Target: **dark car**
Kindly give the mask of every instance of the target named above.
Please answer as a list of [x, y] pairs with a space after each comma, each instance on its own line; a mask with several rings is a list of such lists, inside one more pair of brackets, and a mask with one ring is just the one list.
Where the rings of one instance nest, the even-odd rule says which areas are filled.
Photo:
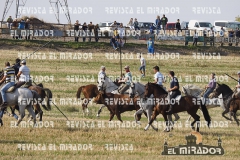
[[154, 23], [150, 22], [138, 22], [139, 24], [139, 28], [142, 29], [149, 30], [151, 25], [152, 23], [153, 25], [153, 29], [155, 30], [156, 29], [156, 25]]
[[166, 28], [166, 30], [174, 30], [176, 27], [176, 23], [167, 23]]

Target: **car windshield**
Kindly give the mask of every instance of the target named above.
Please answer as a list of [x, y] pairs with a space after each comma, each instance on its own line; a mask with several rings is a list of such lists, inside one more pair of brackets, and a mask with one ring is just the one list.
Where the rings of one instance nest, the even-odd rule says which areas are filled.
[[239, 28], [240, 28], [240, 24], [236, 23], [229, 23], [227, 27], [228, 28], [234, 29]]
[[199, 23], [200, 27], [210, 27], [208, 28], [212, 27], [211, 23], [205, 22], [201, 22]]

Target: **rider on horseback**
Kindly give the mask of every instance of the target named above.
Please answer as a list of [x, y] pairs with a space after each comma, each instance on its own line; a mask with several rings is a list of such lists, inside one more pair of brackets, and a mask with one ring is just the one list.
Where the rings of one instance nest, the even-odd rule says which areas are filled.
[[17, 79], [19, 79], [18, 83], [16, 84], [16, 88], [18, 88], [25, 84], [26, 83], [30, 81], [30, 71], [28, 67], [26, 65], [26, 60], [22, 60], [21, 63], [21, 68], [20, 66], [19, 71], [17, 75]]
[[8, 103], [7, 105], [6, 91], [11, 87], [15, 85], [15, 71], [11, 66], [10, 68], [10, 63], [8, 62], [6, 62], [5, 65], [6, 68], [4, 70], [4, 77], [0, 80], [0, 84], [4, 83], [3, 82], [7, 83], [1, 88], [1, 92], [3, 103], [2, 102], [1, 107], [7, 107]]
[[[177, 78], [173, 76], [175, 75], [174, 71], [170, 71], [169, 74], [170, 78], [171, 76], [170, 89], [168, 89], [168, 92], [172, 92], [170, 95], [170, 101], [171, 103], [173, 98], [174, 99], [179, 95], [181, 95], [181, 93], [179, 89], [179, 83]], [[174, 104], [170, 103], [170, 107], [168, 111], [166, 112], [171, 112]]]
[[154, 66], [153, 69], [155, 74], [154, 77], [154, 82], [152, 83], [155, 83], [162, 87], [163, 87], [163, 84], [161, 84], [165, 82], [164, 79], [164, 75], [163, 77], [162, 73], [159, 72], [159, 67], [158, 66]]
[[238, 73], [239, 80], [238, 78], [238, 84], [236, 86], [237, 91], [234, 93], [233, 97], [238, 98], [240, 97], [240, 70]]
[[100, 80], [103, 79], [106, 75], [105, 69], [106, 70], [105, 66], [101, 66], [100, 70], [98, 74], [98, 82], [102, 81]]
[[118, 81], [118, 83], [125, 82], [125, 83], [122, 88], [121, 88], [119, 92], [121, 94], [125, 94], [123, 93], [129, 89], [132, 82], [132, 77], [131, 73], [129, 69], [130, 67], [129, 66], [125, 66], [124, 68], [126, 72], [125, 77], [124, 79]]
[[20, 66], [21, 67], [20, 63], [21, 61], [18, 57], [15, 61], [15, 64], [11, 67], [13, 67], [15, 71], [15, 75], [17, 75], [19, 71]]
[[[207, 90], [205, 92], [203, 96], [204, 100], [208, 98], [211, 93], [213, 92], [216, 87], [216, 84], [215, 73], [212, 73], [211, 76], [211, 80], [210, 80], [208, 85], [206, 87]], [[206, 104], [206, 101], [205, 102]]]

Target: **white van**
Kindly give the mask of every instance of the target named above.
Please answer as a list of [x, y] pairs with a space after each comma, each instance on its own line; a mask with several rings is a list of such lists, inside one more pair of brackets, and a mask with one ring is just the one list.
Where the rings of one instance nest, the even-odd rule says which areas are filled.
[[203, 31], [205, 28], [209, 31], [211, 27], [213, 27], [211, 23], [206, 21], [196, 20], [190, 20], [188, 26], [188, 27], [190, 30], [194, 30]]
[[227, 31], [231, 30], [231, 29], [235, 30], [236, 28], [240, 28], [240, 22], [238, 22], [231, 20], [233, 21], [229, 20], [230, 21], [224, 20], [216, 20], [218, 21], [214, 21], [214, 25], [216, 30], [218, 31], [222, 30], [221, 29], [222, 26], [224, 30]]

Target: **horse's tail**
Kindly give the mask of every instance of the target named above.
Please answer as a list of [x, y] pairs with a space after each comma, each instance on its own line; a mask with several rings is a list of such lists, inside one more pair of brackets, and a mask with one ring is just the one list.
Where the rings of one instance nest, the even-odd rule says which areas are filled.
[[52, 99], [52, 94], [51, 90], [47, 88], [43, 88], [44, 92], [45, 90], [46, 95], [47, 109], [47, 110], [51, 110], [51, 104], [50, 103]]
[[202, 103], [202, 100], [201, 102], [201, 107], [204, 117], [207, 122], [208, 127], [210, 127], [211, 122], [211, 118], [207, 109], [206, 105]]
[[85, 86], [81, 86], [78, 90], [76, 95], [77, 99], [79, 99], [83, 88], [85, 88]]

